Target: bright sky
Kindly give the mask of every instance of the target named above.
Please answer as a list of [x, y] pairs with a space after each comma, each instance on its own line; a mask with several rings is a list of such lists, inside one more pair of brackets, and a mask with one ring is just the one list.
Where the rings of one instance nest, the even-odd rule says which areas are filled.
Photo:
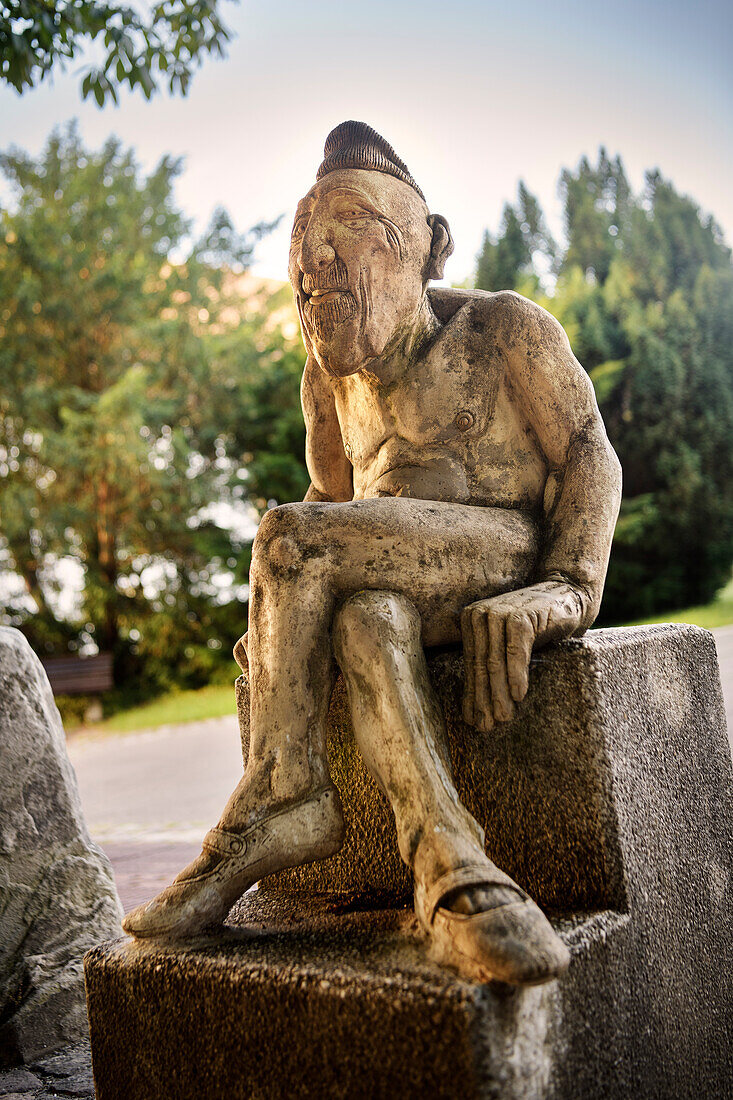
[[562, 231], [556, 188], [559, 170], [605, 144], [610, 154], [620, 153], [635, 188], [641, 187], [644, 169], [658, 167], [718, 220], [733, 243], [733, 7], [725, 0], [619, 0], [613, 5], [586, 0], [525, 0], [515, 4], [486, 0], [374, 0], [364, 4], [339, 0], [242, 0], [241, 4], [224, 3], [223, 15], [236, 34], [225, 61], [206, 61], [185, 100], [162, 94], [147, 104], [139, 94], [123, 94], [120, 106], [100, 109], [79, 99], [79, 77], [70, 71], [20, 98], [9, 88], [0, 89], [0, 149], [14, 143], [38, 154], [52, 128], [77, 116], [85, 142], [98, 146], [112, 132], [134, 147], [148, 169], [166, 152], [185, 157], [186, 167], [176, 191], [181, 206], [202, 228], [216, 204], [225, 205], [241, 228], [285, 213], [283, 228], [261, 244], [256, 269], [262, 275], [285, 279], [288, 236], [295, 204], [312, 183], [328, 130], [349, 117], [369, 122], [393, 144], [424, 191], [431, 209], [448, 216], [457, 246], [446, 273], [449, 282], [471, 276], [484, 227], [497, 228], [503, 202], [514, 197], [519, 177], [539, 196], [555, 233]]

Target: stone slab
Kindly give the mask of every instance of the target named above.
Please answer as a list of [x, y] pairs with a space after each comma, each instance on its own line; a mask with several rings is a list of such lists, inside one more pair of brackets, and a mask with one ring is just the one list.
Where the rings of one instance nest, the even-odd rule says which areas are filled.
[[66, 1046], [52, 1055], [41, 1058], [30, 1067], [18, 1067], [0, 1072], [0, 1097], [4, 1100], [57, 1100], [60, 1096], [70, 1100], [94, 1100], [94, 1087], [91, 1066], [91, 1053], [88, 1039]]
[[[517, 722], [504, 738], [482, 739], [483, 762], [459, 745], [471, 775], [495, 784], [482, 794], [489, 844], [503, 844], [504, 865], [539, 893], [572, 954], [570, 970], [560, 982], [517, 992], [465, 981], [431, 964], [409, 907], [381, 909], [377, 894], [318, 895], [312, 887], [290, 895], [279, 886], [250, 895], [233, 911], [225, 933], [180, 947], [119, 941], [94, 949], [85, 960], [96, 1086], [99, 1099], [236, 1100], [241, 1097], [494, 1097], [511, 1100], [720, 1100], [733, 1093], [733, 913], [730, 878], [733, 865], [733, 781], [713, 638], [697, 628], [668, 626], [600, 632], [542, 655], [524, 715], [537, 741]], [[456, 740], [459, 684], [455, 654], [443, 654], [430, 662]], [[573, 904], [558, 907], [564, 890]]]

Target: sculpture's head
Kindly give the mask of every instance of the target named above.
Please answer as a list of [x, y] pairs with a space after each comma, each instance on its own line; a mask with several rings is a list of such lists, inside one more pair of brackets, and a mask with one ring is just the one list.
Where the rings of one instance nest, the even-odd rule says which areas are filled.
[[454, 247], [446, 219], [430, 214], [421, 191], [392, 147], [364, 122], [342, 122], [328, 137], [316, 183], [298, 205], [291, 238], [289, 271], [307, 349], [327, 372], [337, 377], [354, 373], [390, 349], [419, 317], [428, 280], [442, 278], [445, 262]]

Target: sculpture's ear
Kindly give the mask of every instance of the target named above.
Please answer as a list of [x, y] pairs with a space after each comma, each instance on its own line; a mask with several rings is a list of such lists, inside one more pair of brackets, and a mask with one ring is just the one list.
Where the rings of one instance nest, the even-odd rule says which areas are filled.
[[426, 269], [426, 280], [443, 278], [445, 263], [453, 251], [454, 245], [448, 224], [444, 216], [433, 214], [428, 216], [427, 221], [432, 231], [432, 241], [430, 254]]

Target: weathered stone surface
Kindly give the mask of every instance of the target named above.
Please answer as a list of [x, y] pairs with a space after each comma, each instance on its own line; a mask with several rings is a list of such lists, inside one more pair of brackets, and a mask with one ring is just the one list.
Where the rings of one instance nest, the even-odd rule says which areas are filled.
[[53, 1056], [43, 1058], [30, 1067], [18, 1067], [0, 1072], [0, 1096], [5, 1100], [54, 1100], [58, 1097], [64, 1097], [68, 1100], [94, 1100], [94, 1089], [91, 1065], [91, 1053], [88, 1041], [82, 1041], [66, 1047]]
[[24, 1067], [19, 1067], [0, 1074], [0, 1096], [5, 1097], [25, 1093], [36, 1094], [42, 1087], [42, 1082], [40, 1078]]
[[[536, 1026], [528, 1009], [557, 998], [552, 985], [519, 999], [460, 979], [430, 962], [411, 910], [359, 911], [359, 900], [256, 893], [246, 898], [235, 919], [248, 925], [207, 941], [201, 937], [180, 948], [126, 941], [103, 945], [87, 955], [86, 968], [97, 1100], [151, 1100], [260, 1100], [286, 1097], [477, 1097], [484, 1082], [517, 1076], [533, 1080], [547, 1077], [547, 1056], [525, 1034]], [[513, 1067], [503, 1065], [503, 1048], [513, 1043], [518, 1022], [525, 1047]]]
[[[512, 992], [466, 981], [431, 963], [409, 907], [384, 909], [368, 897], [315, 895], [321, 882], [345, 882], [345, 871], [316, 866], [300, 895], [272, 889], [249, 895], [231, 915], [227, 933], [180, 947], [126, 942], [103, 945], [87, 955], [87, 981], [98, 1099], [148, 1100], [303, 1097], [496, 1097], [502, 1100], [720, 1100], [733, 1077], [733, 1010], [730, 994], [733, 954], [732, 863], [733, 779], [712, 636], [692, 626], [600, 631], [541, 655], [521, 718], [502, 735], [478, 738], [460, 727], [454, 708], [460, 686], [455, 655], [435, 656], [432, 672], [445, 702], [460, 787], [486, 826], [491, 851], [554, 912], [553, 924], [572, 953], [570, 971], [557, 983]], [[392, 843], [377, 798], [361, 777], [353, 788], [346, 783], [346, 755], [332, 761], [348, 805], [369, 813], [367, 830], [349, 839], [362, 882], [393, 888]]]
[[42, 1075], [46, 1083], [69, 1095], [92, 1095], [94, 1091], [91, 1063], [91, 1054], [89, 1043], [85, 1041], [65, 1048], [51, 1056], [40, 1059], [34, 1063], [33, 1069]]
[[45, 672], [20, 631], [0, 627], [0, 773], [2, 777], [0, 841], [0, 1065], [20, 1061], [29, 1062], [86, 1034], [82, 955], [91, 946], [119, 933], [121, 909], [108, 859], [90, 840], [83, 817], [75, 776], [67, 756], [62, 725]]

